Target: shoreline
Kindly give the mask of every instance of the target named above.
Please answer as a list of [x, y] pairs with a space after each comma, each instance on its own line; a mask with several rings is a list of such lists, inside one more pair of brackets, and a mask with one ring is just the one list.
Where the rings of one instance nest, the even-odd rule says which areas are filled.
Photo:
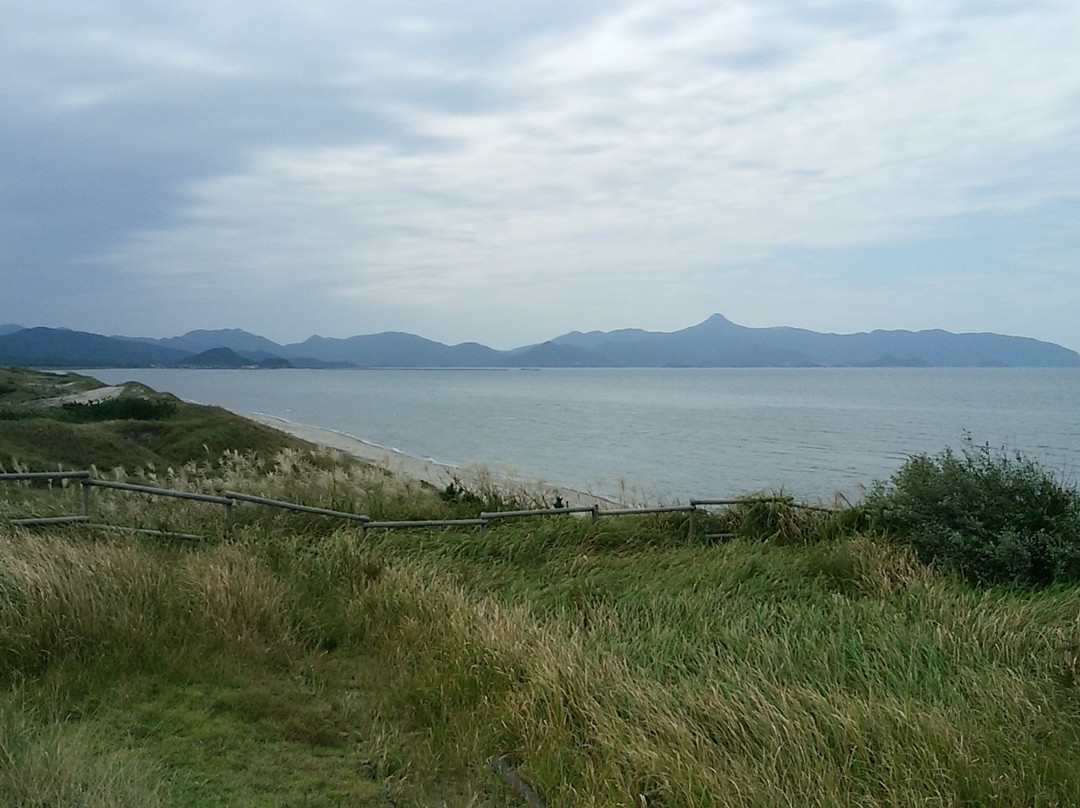
[[481, 464], [471, 464], [461, 467], [439, 463], [374, 444], [331, 429], [296, 423], [279, 417], [260, 413], [238, 412], [240, 416], [322, 447], [336, 450], [386, 470], [393, 474], [417, 480], [442, 489], [455, 480], [467, 483], [471, 481], [489, 482], [509, 492], [517, 491], [532, 492], [552, 499], [558, 496], [569, 507], [620, 506], [618, 501], [539, 480], [523, 480], [499, 473]]

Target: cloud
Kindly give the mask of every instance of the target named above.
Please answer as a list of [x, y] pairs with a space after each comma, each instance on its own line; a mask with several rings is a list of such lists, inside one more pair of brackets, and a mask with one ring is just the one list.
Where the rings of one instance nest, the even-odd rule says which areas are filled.
[[[9, 34], [8, 84], [24, 102], [1, 120], [23, 151], [7, 164], [16, 202], [0, 208], [0, 223], [33, 219], [40, 235], [55, 227], [73, 262], [139, 278], [163, 290], [179, 283], [212, 296], [245, 290], [263, 312], [303, 297], [332, 315], [337, 333], [351, 333], [350, 305], [439, 331], [431, 335], [515, 344], [566, 327], [677, 326], [725, 307], [732, 316], [755, 301], [737, 282], [750, 265], [791, 311], [800, 268], [780, 269], [794, 250], [849, 256], [862, 245], [932, 244], [965, 216], [1015, 217], [1076, 197], [1080, 168], [1080, 54], [1074, 45], [1080, 10], [1068, 3], [633, 2], [492, 4], [457, 1], [444, 4], [193, 4], [168, 13], [146, 9], [130, 20], [124, 7], [98, 2], [95, 14], [65, 16], [59, 4], [19, 12], [16, 30], [49, 31], [50, 37]], [[9, 253], [27, 267], [65, 252], [24, 246]], [[33, 191], [50, 167], [79, 186], [85, 205], [59, 181]], [[1068, 253], [1057, 241], [1037, 260], [1058, 267]], [[77, 223], [72, 240], [54, 219], [74, 210]], [[479, 313], [506, 310], [497, 327]], [[32, 55], [44, 63], [38, 71], [19, 68]]]

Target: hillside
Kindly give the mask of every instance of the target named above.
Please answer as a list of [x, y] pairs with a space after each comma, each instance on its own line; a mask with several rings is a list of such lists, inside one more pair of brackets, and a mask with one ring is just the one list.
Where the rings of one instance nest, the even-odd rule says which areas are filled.
[[116, 339], [86, 332], [44, 328], [26, 328], [0, 337], [0, 365], [51, 367], [147, 367], [173, 364], [189, 354], [185, 352], [153, 344], [146, 344], [128, 340]]
[[1028, 338], [991, 334], [956, 334], [944, 331], [878, 331], [854, 334], [829, 334], [787, 327], [746, 328], [718, 314], [697, 325], [674, 332], [650, 332], [638, 329], [569, 333], [538, 344], [502, 351], [471, 342], [451, 346], [408, 333], [388, 332], [339, 339], [314, 336], [302, 342], [282, 345], [238, 329], [193, 332], [165, 339], [110, 337], [56, 329], [33, 328], [0, 335], [0, 363], [29, 366], [78, 367], [191, 366], [227, 368], [258, 365], [264, 367], [677, 367], [1080, 367], [1080, 354], [1060, 346]]
[[290, 368], [294, 365], [288, 360], [273, 356], [263, 356], [259, 358], [240, 354], [230, 348], [220, 347], [206, 350], [178, 361], [174, 366], [184, 368], [206, 368], [223, 369], [258, 368], [275, 369]]
[[33, 469], [84, 468], [92, 464], [100, 469], [181, 466], [193, 460], [218, 459], [226, 450], [269, 452], [312, 446], [272, 429], [256, 424], [219, 408], [191, 404], [133, 383], [114, 389], [104, 390], [108, 396], [96, 400], [86, 394], [104, 387], [97, 380], [75, 374], [49, 374], [14, 368], [0, 368], [0, 472], [29, 467]]
[[498, 366], [500, 352], [475, 343], [449, 346], [411, 334], [394, 332], [337, 339], [314, 336], [301, 343], [282, 347], [282, 356], [310, 356], [323, 361], [345, 362], [362, 367], [479, 367]]
[[1025, 367], [1029, 366], [1080, 367], [1080, 354], [1056, 345], [1031, 339], [990, 334], [958, 334], [942, 331], [879, 331], [855, 334], [827, 334], [792, 328], [749, 328], [740, 326], [718, 314], [695, 326], [671, 333], [657, 333], [632, 330], [609, 332], [571, 333], [558, 338], [553, 342], [590, 352], [599, 363], [621, 366], [736, 366], [826, 366]]

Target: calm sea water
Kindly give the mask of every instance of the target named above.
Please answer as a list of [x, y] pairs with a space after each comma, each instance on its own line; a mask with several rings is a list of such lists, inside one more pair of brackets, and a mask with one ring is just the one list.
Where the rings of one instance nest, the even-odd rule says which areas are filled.
[[780, 489], [807, 499], [828, 499], [838, 492], [855, 499], [875, 479], [886, 479], [912, 454], [962, 446], [965, 439], [1026, 453], [1074, 481], [1080, 466], [1080, 371], [1073, 369], [621, 369], [489, 370], [109, 370], [90, 371], [108, 384], [136, 380], [195, 402], [219, 405], [237, 412], [257, 412], [337, 431], [404, 453], [454, 465], [484, 462], [493, 470], [611, 496], [666, 502]]

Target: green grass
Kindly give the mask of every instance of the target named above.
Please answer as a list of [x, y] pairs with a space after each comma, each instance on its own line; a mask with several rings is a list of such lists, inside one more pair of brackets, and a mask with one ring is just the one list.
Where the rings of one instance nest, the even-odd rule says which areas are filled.
[[[1080, 757], [1080, 590], [975, 590], [926, 568], [910, 551], [864, 536], [785, 546], [743, 541], [706, 546], [674, 530], [658, 544], [631, 541], [643, 526], [566, 518], [509, 524], [479, 533], [439, 531], [377, 534], [364, 546], [350, 530], [321, 534], [246, 529], [225, 544], [191, 549], [73, 536], [38, 540], [11, 535], [4, 541], [1, 632], [10, 703], [51, 704], [63, 720], [39, 725], [40, 738], [77, 736], [83, 749], [124, 762], [132, 778], [170, 805], [380, 804], [385, 793], [401, 805], [514, 803], [483, 761], [507, 754], [551, 805], [776, 805], [1068, 805], [1080, 800], [1075, 770]], [[626, 547], [611, 549], [619, 529], [626, 530]]]
[[120, 398], [89, 404], [50, 404], [51, 399], [102, 387], [96, 380], [75, 374], [50, 374], [15, 368], [0, 368], [0, 469], [11, 471], [20, 468], [46, 469], [95, 467], [103, 469], [180, 465], [193, 460], [217, 461], [227, 450], [269, 454], [289, 448], [296, 449], [313, 447], [285, 434], [217, 408], [190, 404], [134, 383], [127, 385]]
[[[573, 516], [503, 522], [479, 530], [357, 531], [326, 519], [238, 505], [236, 529], [225, 535], [216, 507], [96, 490], [93, 508], [118, 524], [173, 525], [209, 536], [199, 544], [169, 544], [67, 528], [32, 533], [0, 529], [0, 805], [425, 805], [501, 806], [522, 804], [485, 762], [505, 755], [551, 806], [1066, 806], [1080, 803], [1080, 587], [980, 586], [928, 563], [904, 542], [871, 529], [866, 511], [820, 514], [780, 498], [764, 506], [749, 502], [700, 517], [693, 535], [682, 513], [593, 521]], [[195, 492], [229, 489], [387, 518], [469, 515], [487, 506], [498, 492], [433, 489], [308, 449], [281, 447], [270, 453], [231, 452], [111, 473]], [[73, 508], [78, 487], [0, 487], [5, 512], [52, 499]]]
[[583, 804], [633, 804], [642, 795], [658, 804], [805, 805], [856, 804], [1074, 804], [1080, 795], [1071, 771], [1080, 759], [1076, 681], [1079, 596], [1074, 590], [1037, 597], [1013, 593], [979, 594], [931, 573], [906, 552], [869, 539], [847, 539], [806, 548], [741, 543], [584, 556], [570, 543], [538, 565], [477, 570], [470, 561], [452, 561], [462, 548], [425, 545], [422, 551], [376, 545], [371, 552], [391, 554], [393, 569], [408, 556], [410, 572], [384, 578], [390, 608], [378, 610], [366, 638], [395, 660], [396, 710], [435, 735], [426, 754], [439, 755], [462, 720], [490, 728], [468, 753], [474, 758], [500, 748], [518, 757], [531, 780], [550, 796], [577, 793]]
[[108, 694], [87, 723], [103, 737], [113, 737], [144, 756], [160, 763], [165, 789], [177, 804], [208, 806], [256, 805], [293, 806], [387, 805], [379, 783], [361, 771], [355, 751], [357, 721], [344, 683], [333, 695], [295, 677], [289, 678], [256, 668], [235, 668], [227, 673], [175, 681], [165, 688], [155, 679], [145, 677]]
[[7, 406], [26, 404], [57, 396], [88, 391], [102, 386], [97, 380], [74, 373], [45, 373], [25, 368], [15, 367], [0, 367], [0, 404]]

